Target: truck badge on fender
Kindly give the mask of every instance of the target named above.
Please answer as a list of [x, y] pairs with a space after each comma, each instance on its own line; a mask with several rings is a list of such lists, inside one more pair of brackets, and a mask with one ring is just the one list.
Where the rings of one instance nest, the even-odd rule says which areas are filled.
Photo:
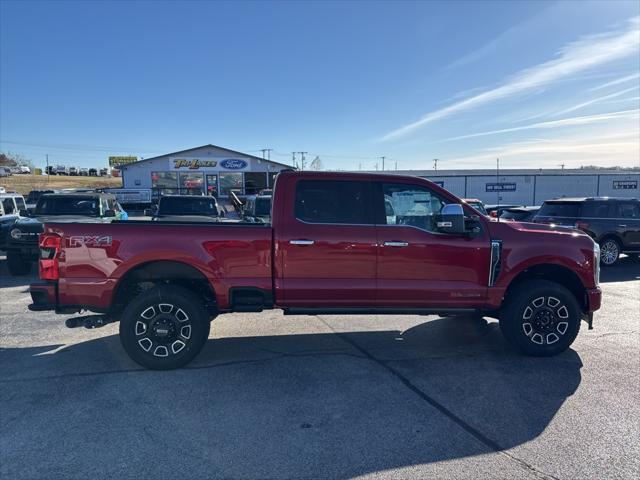
[[89, 247], [108, 246], [112, 245], [112, 236], [70, 236], [69, 239], [69, 247], [78, 247], [83, 245]]

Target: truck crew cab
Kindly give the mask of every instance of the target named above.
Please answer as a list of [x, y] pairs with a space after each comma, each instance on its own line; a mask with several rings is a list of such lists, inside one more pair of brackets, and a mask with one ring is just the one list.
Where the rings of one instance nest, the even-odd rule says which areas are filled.
[[202, 223], [133, 221], [98, 224], [47, 223], [40, 239], [40, 282], [31, 284], [32, 310], [51, 310], [67, 314], [89, 309], [97, 314], [67, 320], [67, 325], [93, 327], [119, 320], [122, 345], [134, 361], [153, 370], [182, 367], [198, 354], [208, 337], [211, 319], [226, 312], [256, 312], [272, 308], [282, 309], [285, 314], [479, 314], [498, 318], [505, 338], [522, 353], [539, 356], [555, 355], [567, 349], [577, 336], [582, 318], [591, 325], [592, 313], [600, 307], [598, 247], [589, 236], [576, 230], [518, 222], [492, 222], [449, 192], [424, 179], [391, 175], [284, 171], [277, 176], [273, 199], [271, 223]]

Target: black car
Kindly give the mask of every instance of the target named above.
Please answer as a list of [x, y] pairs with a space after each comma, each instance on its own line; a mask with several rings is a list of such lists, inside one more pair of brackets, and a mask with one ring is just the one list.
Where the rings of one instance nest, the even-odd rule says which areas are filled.
[[533, 218], [539, 210], [541, 208], [538, 206], [522, 206], [518, 207], [508, 208], [502, 211], [502, 213], [499, 218], [502, 220], [506, 220], [522, 222], [531, 222]]
[[211, 222], [218, 222], [222, 215], [215, 198], [211, 196], [179, 195], [166, 195], [161, 196], [157, 207], [145, 210], [145, 216], [151, 216], [153, 221], [167, 221], [171, 222], [180, 221]]
[[7, 241], [7, 260], [9, 272], [13, 275], [24, 275], [30, 272], [32, 262], [39, 258], [38, 238], [45, 222], [84, 223], [106, 223], [115, 220], [126, 219], [127, 215], [117, 202], [114, 195], [99, 193], [70, 193], [68, 194], [44, 194], [39, 198], [33, 213], [24, 210], [20, 212], [22, 216], [15, 221], [10, 229]]
[[266, 223], [270, 222], [272, 199], [272, 195], [255, 195], [246, 197], [243, 209], [243, 219], [246, 221], [253, 222]]
[[621, 253], [640, 253], [640, 203], [639, 199], [597, 197], [595, 198], [564, 198], [545, 201], [532, 222], [579, 228], [591, 236], [600, 246], [600, 256], [601, 262], [605, 267], [616, 263]]

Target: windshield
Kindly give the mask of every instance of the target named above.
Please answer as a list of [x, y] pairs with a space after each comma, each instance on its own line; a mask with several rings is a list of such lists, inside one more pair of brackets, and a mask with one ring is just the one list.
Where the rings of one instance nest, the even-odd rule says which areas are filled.
[[193, 215], [214, 216], [218, 216], [215, 202], [213, 199], [204, 197], [194, 197], [193, 198], [175, 197], [162, 197], [160, 201], [159, 214], [164, 215]]
[[481, 202], [466, 202], [476, 210], [484, 215], [487, 215], [487, 212], [484, 206]]
[[67, 215], [90, 216], [98, 216], [100, 212], [99, 207], [98, 198], [86, 196], [64, 196], [52, 195], [41, 197], [36, 207], [35, 212], [36, 215]]
[[537, 214], [537, 216], [546, 217], [544, 216], [561, 217], [575, 217], [579, 216], [580, 212], [580, 204], [575, 202], [545, 202]]
[[270, 215], [271, 205], [271, 198], [257, 198], [255, 201], [255, 216], [266, 216]]
[[506, 210], [501, 214], [500, 218], [504, 219], [513, 220], [522, 220], [527, 218], [530, 216], [530, 212], [522, 211], [516, 211]]

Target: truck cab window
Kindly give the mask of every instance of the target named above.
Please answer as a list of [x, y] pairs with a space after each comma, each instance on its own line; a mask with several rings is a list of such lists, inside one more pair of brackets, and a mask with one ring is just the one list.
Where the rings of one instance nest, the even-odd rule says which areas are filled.
[[427, 188], [422, 186], [407, 184], [397, 184], [385, 183], [382, 187], [385, 203], [385, 219], [387, 225], [407, 225], [416, 227], [431, 232], [436, 232], [434, 216], [439, 213], [446, 202]]
[[370, 183], [361, 181], [337, 181], [315, 180], [303, 180], [297, 183], [295, 202], [295, 218], [308, 223], [333, 224], [373, 224], [371, 205]]

